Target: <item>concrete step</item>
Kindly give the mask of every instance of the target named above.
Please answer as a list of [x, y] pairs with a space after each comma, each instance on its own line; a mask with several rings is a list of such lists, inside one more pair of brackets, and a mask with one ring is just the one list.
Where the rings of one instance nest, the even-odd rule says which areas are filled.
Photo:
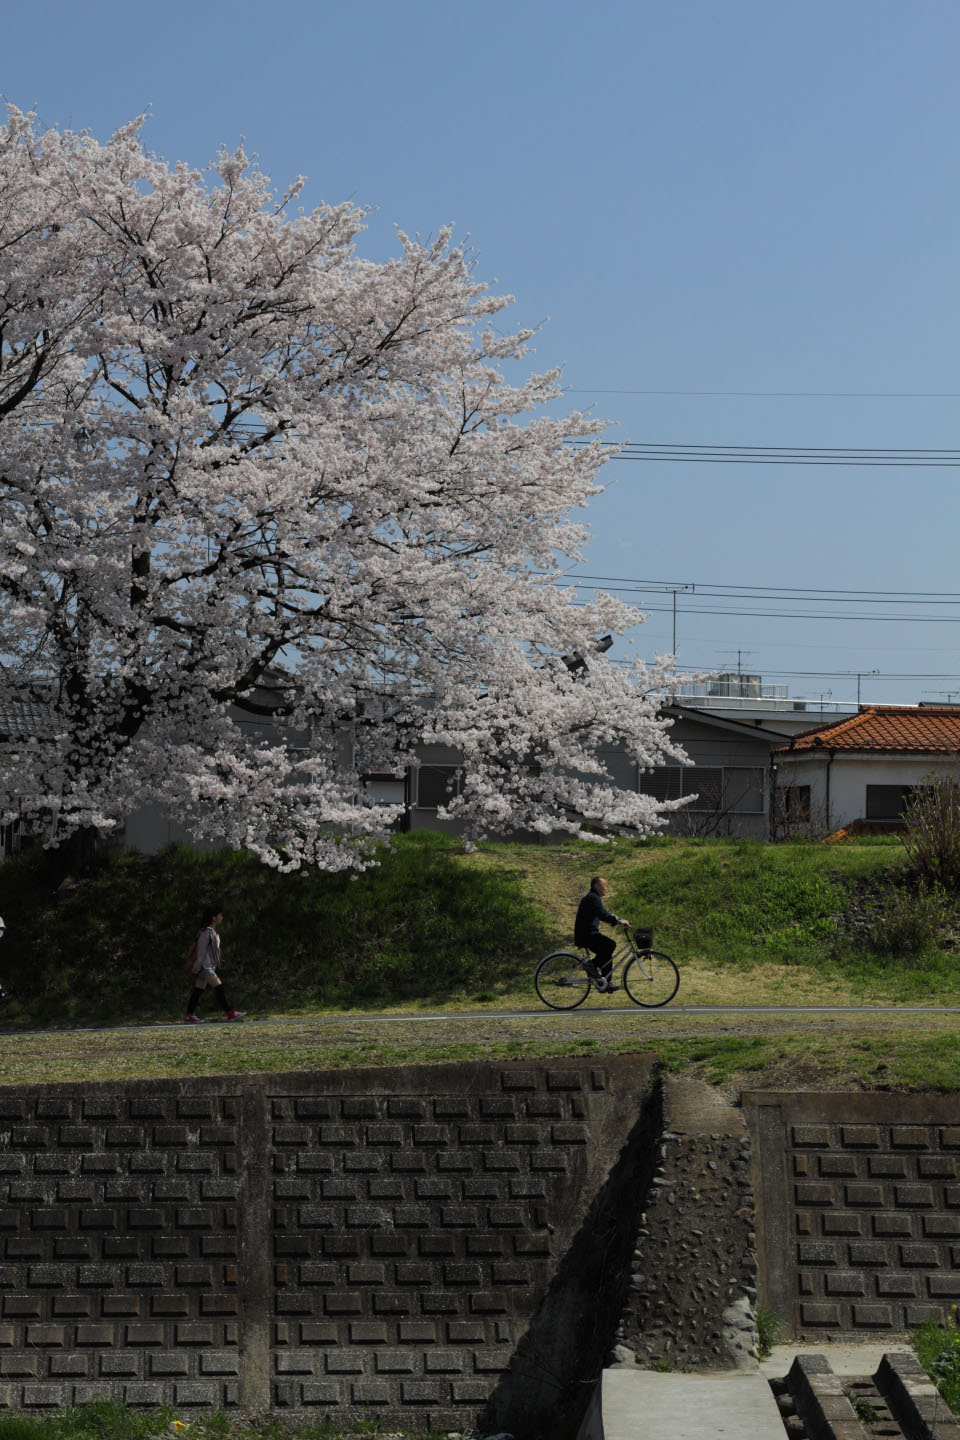
[[793, 1440], [960, 1440], [960, 1426], [945, 1406], [911, 1350], [888, 1351], [877, 1345], [833, 1345], [828, 1353], [783, 1345], [757, 1370], [689, 1373], [648, 1371], [621, 1364], [605, 1370], [577, 1440], [784, 1440], [785, 1435]]

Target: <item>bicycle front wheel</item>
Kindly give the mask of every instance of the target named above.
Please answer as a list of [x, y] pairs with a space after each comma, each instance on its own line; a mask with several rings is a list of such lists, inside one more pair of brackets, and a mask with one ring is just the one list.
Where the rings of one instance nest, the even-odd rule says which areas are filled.
[[591, 983], [586, 971], [583, 959], [578, 955], [568, 952], [553, 952], [540, 961], [535, 972], [535, 987], [540, 1000], [549, 1007], [560, 1010], [570, 1010], [583, 1003], [590, 991]]
[[626, 965], [623, 977], [624, 988], [632, 1001], [643, 1008], [656, 1008], [666, 1005], [676, 994], [680, 981], [677, 966], [669, 956], [658, 952], [646, 951], [637, 956]]

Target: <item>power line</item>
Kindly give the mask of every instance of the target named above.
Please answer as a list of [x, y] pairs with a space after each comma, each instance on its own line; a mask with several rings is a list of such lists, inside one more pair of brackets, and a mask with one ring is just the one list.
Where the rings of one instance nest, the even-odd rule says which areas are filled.
[[[960, 624], [960, 614], [943, 616], [923, 615], [892, 616], [888, 614], [841, 614], [834, 612], [796, 611], [780, 611], [753, 609], [732, 609], [685, 605], [678, 607], [678, 612], [687, 615], [707, 615], [725, 617], [821, 621], [878, 622], [890, 624]], [[641, 607], [645, 613], [672, 614], [672, 606], [645, 604]]]
[[[810, 621], [882, 622], [900, 624], [951, 624], [960, 622], [960, 592], [893, 592], [845, 589], [737, 585], [708, 582], [684, 583], [599, 575], [570, 573], [559, 584], [578, 593], [599, 590], [624, 597], [649, 614], [674, 614]], [[652, 597], [663, 595], [663, 603]]]
[[[831, 603], [839, 605], [908, 606], [927, 606], [931, 605], [960, 606], [960, 597], [939, 599], [929, 598], [879, 597], [872, 599], [865, 597], [836, 595], [814, 596], [787, 596], [757, 593], [739, 594], [735, 592], [721, 596], [711, 596], [707, 591], [701, 598], [706, 599], [715, 598], [729, 601], [738, 599], [756, 601], [768, 599], [783, 603], [788, 599], [807, 600], [811, 603]], [[659, 592], [645, 586], [604, 582], [605, 591], [616, 593], [641, 595]], [[699, 611], [695, 605], [686, 604], [680, 607], [687, 613], [724, 613], [709, 606]], [[574, 580], [565, 587], [581, 590], [593, 590], [596, 583]]]
[[[712, 591], [741, 593], [768, 592], [793, 598], [827, 599], [833, 596], [886, 597], [892, 596], [921, 597], [936, 599], [960, 599], [960, 592], [935, 592], [856, 589], [841, 587], [785, 587], [772, 585], [752, 586], [745, 583], [735, 584], [720, 582], [696, 581], [693, 586], [698, 594]], [[580, 573], [576, 575], [568, 572], [568, 578], [579, 580], [594, 580], [609, 584], [613, 583], [639, 586], [650, 589], [658, 587], [670, 592], [678, 586], [677, 581]]]
[[645, 389], [619, 388], [593, 388], [566, 386], [563, 393], [576, 394], [705, 397], [781, 398], [851, 398], [874, 399], [884, 398], [931, 399], [960, 398], [960, 392], [826, 392], [792, 391]]
[[[612, 459], [642, 462], [672, 462], [722, 464], [748, 464], [907, 468], [960, 468], [960, 449], [856, 447], [805, 447], [801, 446], [697, 444], [682, 442], [626, 442], [600, 441], [601, 447], [613, 450]], [[575, 436], [569, 442], [575, 449], [597, 443]]]
[[[879, 622], [890, 624], [960, 624], [960, 598], [943, 600], [830, 595], [765, 595], [761, 593], [732, 593], [712, 595], [695, 587], [696, 594], [681, 605], [672, 593], [670, 604], [663, 604], [643, 598], [651, 594], [650, 587], [597, 580], [589, 581], [572, 578], [566, 583], [560, 581], [560, 588], [581, 592], [596, 591], [601, 585], [605, 593], [630, 597], [645, 613], [662, 614], [706, 615], [729, 617], [820, 621]], [[762, 606], [764, 599], [779, 604], [807, 601], [810, 606], [831, 606], [835, 608], [775, 609]], [[873, 606], [879, 613], [864, 608], [853, 612], [835, 607], [845, 605]], [[938, 614], [928, 608], [934, 606], [955, 608], [958, 613]], [[902, 613], [906, 606], [925, 607], [922, 613]], [[901, 613], [891, 614], [884, 606], [897, 606]], [[740, 608], [730, 604], [739, 599], [749, 603]], [[717, 604], [695, 602], [717, 600]]]

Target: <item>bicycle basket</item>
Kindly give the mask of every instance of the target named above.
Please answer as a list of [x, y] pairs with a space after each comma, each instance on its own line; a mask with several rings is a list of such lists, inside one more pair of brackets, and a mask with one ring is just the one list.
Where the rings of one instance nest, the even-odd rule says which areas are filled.
[[652, 948], [654, 932], [652, 928], [637, 928], [633, 932], [634, 943], [639, 950], [646, 950]]

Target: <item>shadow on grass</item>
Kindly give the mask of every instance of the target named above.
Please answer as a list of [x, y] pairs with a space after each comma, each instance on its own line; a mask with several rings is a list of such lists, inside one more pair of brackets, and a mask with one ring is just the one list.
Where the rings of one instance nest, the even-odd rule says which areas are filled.
[[106, 854], [92, 874], [54, 886], [43, 853], [37, 852], [0, 864], [0, 911], [8, 925], [0, 956], [0, 976], [17, 997], [4, 1021], [16, 1024], [81, 1023], [168, 1018], [183, 1012], [189, 988], [184, 972], [185, 953], [198, 928], [200, 907], [209, 897], [222, 903], [223, 981], [233, 1005], [264, 1010], [367, 1007], [412, 1002], [439, 1004], [454, 994], [474, 994], [523, 983], [548, 942], [548, 922], [525, 898], [520, 870], [487, 869], [465, 864], [460, 844], [441, 835], [400, 836], [379, 852], [377, 865], [355, 876], [312, 871], [283, 875], [260, 864], [252, 855], [223, 852], [199, 856], [179, 846], [155, 856]]

